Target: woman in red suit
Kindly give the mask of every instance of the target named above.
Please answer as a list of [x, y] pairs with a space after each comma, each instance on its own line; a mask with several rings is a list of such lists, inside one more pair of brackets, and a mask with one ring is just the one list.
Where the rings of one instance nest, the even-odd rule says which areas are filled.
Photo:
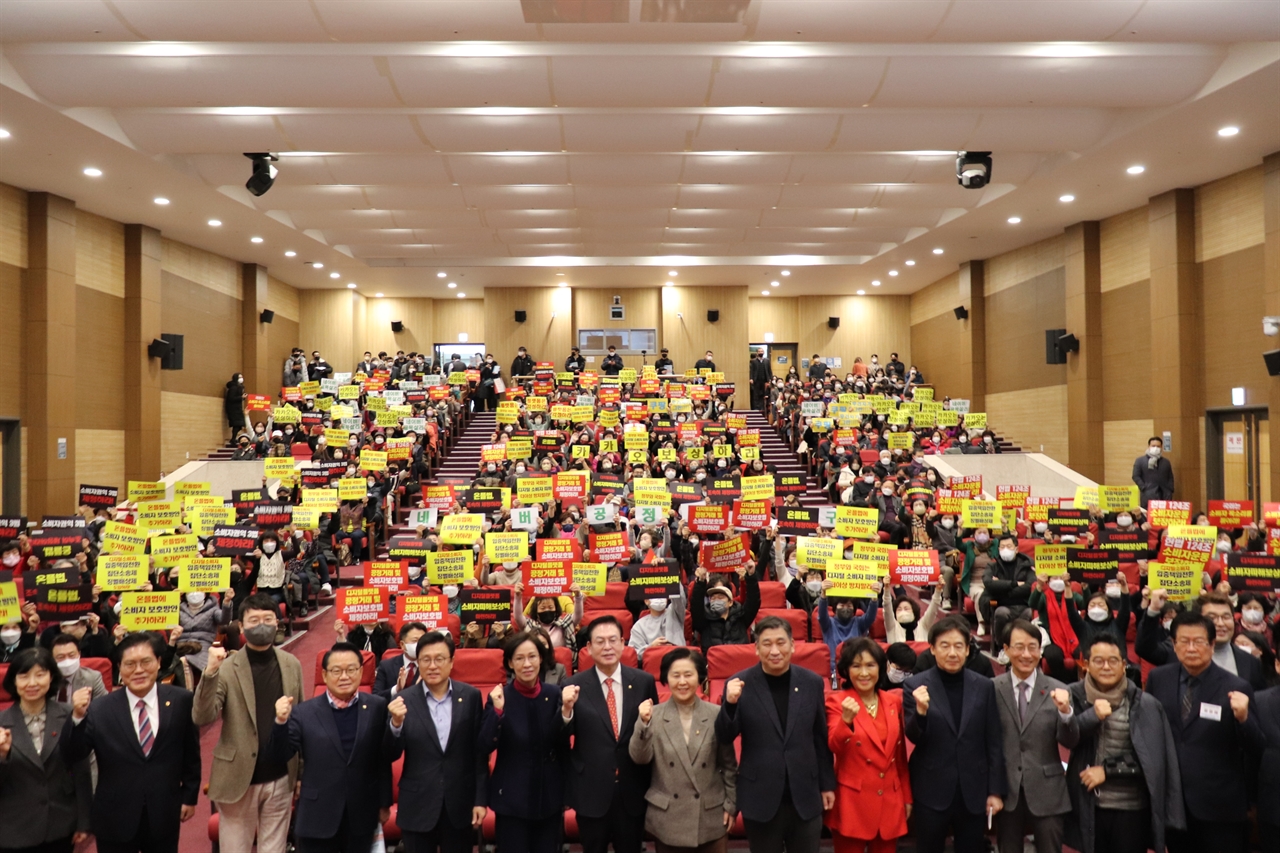
[[862, 636], [843, 643], [835, 669], [843, 681], [843, 689], [826, 696], [829, 746], [834, 756], [838, 786], [835, 807], [825, 815], [825, 825], [831, 830], [835, 853], [894, 853], [898, 838], [906, 834], [912, 803], [904, 733], [902, 704], [899, 691], [877, 691], [877, 686], [888, 667], [885, 653], [875, 641]]

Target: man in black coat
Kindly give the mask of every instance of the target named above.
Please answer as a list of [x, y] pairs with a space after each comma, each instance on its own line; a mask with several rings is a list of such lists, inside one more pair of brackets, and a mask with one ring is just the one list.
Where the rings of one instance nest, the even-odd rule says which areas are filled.
[[570, 757], [570, 803], [575, 809], [583, 853], [604, 853], [611, 843], [615, 853], [640, 853], [644, 843], [645, 795], [650, 784], [651, 767], [637, 764], [630, 758], [629, 747], [640, 704], [648, 699], [657, 705], [658, 696], [653, 675], [620, 664], [624, 637], [619, 622], [612, 616], [601, 616], [592, 621], [585, 632], [594, 666], [576, 674], [565, 683], [579, 687], [580, 692], [571, 726], [574, 742]]
[[90, 814], [99, 853], [161, 853], [178, 849], [181, 823], [194, 816], [201, 780], [199, 732], [192, 720], [192, 692], [157, 682], [164, 645], [154, 634], [141, 632], [128, 635], [117, 646], [120, 662], [120, 676], [124, 688], [92, 702], [92, 688], [82, 687], [73, 695], [72, 724], [61, 728], [65, 759], [72, 764], [95, 752], [99, 778]]
[[422, 675], [422, 686], [405, 690], [388, 704], [393, 745], [392, 762], [403, 753], [405, 757], [399, 788], [397, 823], [402, 832], [407, 853], [468, 853], [474, 844], [474, 830], [482, 824], [486, 811], [487, 753], [477, 746], [483, 711], [483, 698], [476, 688], [450, 679], [455, 650], [449, 633], [434, 631], [423, 634], [416, 642], [416, 663]]
[[997, 648], [1004, 642], [1003, 632], [1005, 627], [1015, 619], [1030, 617], [1028, 603], [1032, 587], [1036, 580], [1034, 565], [1031, 559], [1018, 551], [1018, 540], [1013, 534], [1004, 534], [998, 541], [997, 557], [986, 570], [984, 577], [984, 591], [978, 603], [986, 622], [992, 626], [992, 637]]
[[716, 372], [716, 367], [713, 358], [713, 352], [709, 350], [705, 352], [705, 357], [696, 361], [694, 366], [695, 370], [701, 372], [704, 368], [710, 372]]
[[[1260, 691], [1256, 696], [1257, 715], [1268, 746], [1261, 759], [1258, 786], [1258, 804], [1259, 835], [1263, 840], [1264, 853], [1277, 853], [1280, 849], [1280, 686]], [[1280, 664], [1276, 669], [1280, 673]]]
[[[1248, 682], [1256, 692], [1266, 686], [1259, 660], [1247, 651], [1233, 644], [1235, 629], [1234, 612], [1229, 598], [1224, 593], [1210, 592], [1202, 595], [1193, 606], [1194, 610], [1207, 618], [1214, 627], [1212, 657], [1217, 665]], [[1135, 650], [1140, 658], [1156, 666], [1168, 665], [1177, 659], [1173, 638], [1165, 632], [1160, 621], [1160, 614], [1167, 601], [1167, 590], [1157, 589], [1152, 591], [1151, 600], [1146, 616], [1138, 622]]]
[[585, 367], [585, 361], [578, 347], [575, 346], [571, 348], [571, 352], [564, 365], [564, 372], [580, 373]]
[[513, 360], [511, 368], [511, 375], [513, 379], [520, 377], [528, 377], [533, 375], [534, 369], [534, 361], [528, 354], [526, 348], [522, 346], [518, 348], [517, 357]]
[[1134, 461], [1132, 479], [1139, 489], [1141, 507], [1145, 510], [1150, 499], [1169, 500], [1174, 496], [1174, 477], [1171, 463], [1162, 456], [1163, 441], [1160, 437], [1154, 436], [1149, 439], [1147, 453]]
[[941, 853], [949, 830], [954, 831], [956, 853], [985, 850], [984, 832], [989, 818], [1002, 811], [1008, 783], [1003, 746], [1003, 735], [996, 692], [992, 681], [964, 667], [971, 640], [968, 622], [961, 616], [949, 616], [932, 625], [928, 639], [937, 666], [906, 680], [903, 692], [904, 726], [907, 737], [916, 745], [909, 762], [914, 806], [912, 821], [919, 853]]
[[1252, 759], [1265, 749], [1266, 741], [1253, 700], [1252, 686], [1213, 663], [1213, 652], [1214, 624], [1201, 613], [1185, 612], [1173, 618], [1173, 647], [1178, 660], [1150, 671], [1146, 690], [1164, 705], [1176, 746], [1186, 808], [1187, 830], [1169, 830], [1166, 840], [1169, 853], [1244, 853], [1248, 843], [1249, 778]]
[[392, 800], [390, 764], [394, 738], [388, 728], [387, 701], [373, 694], [358, 692], [363, 664], [360, 650], [347, 642], [335, 643], [321, 660], [326, 692], [293, 708], [291, 696], [286, 695], [277, 700], [275, 723], [266, 749], [274, 761], [287, 762], [296, 754], [302, 757], [301, 793], [297, 806], [294, 829], [298, 853], [368, 853], [377, 827], [388, 819]]
[[807, 375], [809, 380], [821, 382], [825, 376], [829, 368], [818, 353], [815, 353], [810, 360]]
[[823, 679], [809, 670], [790, 666], [794, 645], [790, 623], [772, 615], [756, 623], [756, 650], [761, 663], [736, 675], [726, 683], [722, 706], [715, 724], [717, 740], [726, 745], [741, 737], [741, 755], [738, 773], [737, 801], [752, 853], [815, 853], [819, 848], [823, 812], [834, 808], [836, 785], [834, 766], [828, 743]]
[[752, 357], [750, 368], [751, 396], [751, 408], [756, 409], [764, 409], [768, 399], [768, 384], [773, 378], [771, 367], [768, 361], [761, 352], [755, 352]]
[[608, 353], [602, 361], [601, 366], [604, 375], [609, 376], [617, 376], [624, 367], [623, 360], [621, 356], [617, 354], [615, 346], [608, 346]]

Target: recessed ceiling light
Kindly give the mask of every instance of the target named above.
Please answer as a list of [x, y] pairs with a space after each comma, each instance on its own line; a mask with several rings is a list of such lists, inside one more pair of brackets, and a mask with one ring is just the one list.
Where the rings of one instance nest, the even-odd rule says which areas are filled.
[[9, 131], [3, 128], [0, 128], [0, 139], [5, 139], [10, 137], [11, 135]]
[[1007, 219], [1007, 223], [1017, 225], [1022, 221], [1020, 217], [1016, 216], [1012, 216]]
[[906, 266], [912, 266], [916, 265], [916, 261], [909, 259], [904, 262]]
[[770, 295], [770, 291], [766, 289], [761, 291], [762, 296], [768, 296]]
[[289, 250], [284, 253], [286, 257], [295, 257], [297, 253], [295, 251]]
[[1235, 126], [1227, 126], [1219, 129], [1217, 133], [1221, 137], [1231, 137], [1237, 135], [1239, 132], [1239, 128]]
[[462, 299], [466, 297], [466, 294], [461, 292], [457, 294], [458, 298]]
[[325, 265], [321, 262], [312, 262], [311, 266], [315, 269], [322, 269]]
[[382, 298], [383, 297], [383, 293], [379, 292], [374, 295], [378, 298]]
[[775, 287], [780, 286], [780, 282], [775, 280], [770, 282], [770, 287]]
[[564, 272], [557, 272], [556, 275], [562, 277], [566, 275]]
[[210, 219], [207, 224], [211, 227], [220, 227], [223, 223], [217, 219]]
[[784, 276], [788, 276], [791, 274], [790, 270], [784, 270], [781, 270], [781, 275]]
[[98, 177], [102, 176], [103, 172], [99, 169], [94, 167], [88, 167], [83, 170], [83, 174], [90, 177]]
[[447, 273], [442, 271], [437, 273], [437, 277], [439, 278], [443, 278], [447, 277]]
[[856, 294], [860, 296], [865, 294], [865, 290], [858, 290], [857, 289]]
[[941, 255], [945, 252], [941, 247], [935, 248], [931, 251], [935, 255]]
[[669, 280], [665, 282], [664, 286], [667, 287], [672, 287], [674, 286], [674, 282]]
[[675, 277], [679, 275], [678, 271], [674, 270], [669, 270], [668, 275], [672, 277]]
[[1065, 194], [1059, 197], [1059, 201], [1063, 203], [1069, 203], [1075, 201], [1075, 196], [1071, 194]]
[[1141, 165], [1132, 165], [1126, 169], [1128, 174], [1135, 175], [1143, 173], [1145, 171], [1145, 167]]
[[892, 277], [895, 277], [899, 274], [897, 270], [889, 270], [888, 275]]
[[568, 286], [567, 282], [562, 281], [558, 283], [558, 287], [559, 287], [563, 288]]
[[259, 236], [255, 236], [250, 238], [252, 243], [259, 244], [263, 242], [263, 238]]
[[449, 282], [447, 285], [448, 288], [452, 289], [457, 287], [457, 284], [454, 282]]
[[170, 199], [163, 197], [157, 197], [153, 200], [156, 205], [165, 206], [170, 204]]
[[354, 289], [358, 286], [355, 282], [351, 282], [346, 285], [350, 289]]
[[881, 281], [879, 280], [874, 280], [871, 282], [872, 286], [879, 286], [881, 285]]
[[330, 279], [336, 279], [340, 277], [340, 273], [336, 271], [334, 271], [329, 274]]

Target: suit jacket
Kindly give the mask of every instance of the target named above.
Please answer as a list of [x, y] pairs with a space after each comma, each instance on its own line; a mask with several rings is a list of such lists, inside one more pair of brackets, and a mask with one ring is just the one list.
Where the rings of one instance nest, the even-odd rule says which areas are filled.
[[[247, 654], [234, 653], [229, 655], [215, 674], [202, 676], [194, 694], [192, 717], [197, 726], [209, 725], [221, 716], [222, 724], [218, 742], [214, 747], [208, 794], [213, 803], [230, 803], [239, 801], [248, 790], [257, 763], [259, 747], [259, 722], [256, 717], [256, 699], [251, 667]], [[273, 648], [279, 664], [284, 695], [293, 696], [295, 707], [303, 703], [301, 666], [295, 655]], [[289, 761], [289, 781], [291, 790], [298, 776], [298, 763], [295, 757]], [[274, 726], [274, 718], [261, 721], [262, 726]]]
[[[1176, 663], [1177, 659], [1174, 652], [1172, 638], [1163, 628], [1159, 620], [1144, 613], [1138, 622], [1135, 649], [1140, 658], [1158, 666]], [[1248, 682], [1255, 691], [1260, 691], [1266, 687], [1259, 661], [1249, 652], [1232, 645], [1231, 650], [1236, 663], [1238, 677]]]
[[693, 713], [689, 739], [686, 743], [677, 705], [671, 700], [655, 705], [649, 725], [637, 720], [629, 744], [629, 754], [637, 764], [652, 766], [651, 784], [645, 796], [649, 806], [646, 815], [646, 830], [662, 843], [674, 847], [698, 847], [725, 836], [727, 831], [723, 821], [724, 813], [735, 814], [737, 761], [732, 743], [722, 744], [717, 741], [713, 724], [718, 712], [717, 705], [697, 698]]
[[[380, 696], [389, 702], [399, 692], [395, 689], [398, 684], [399, 674], [405, 663], [403, 655], [383, 660], [378, 662], [373, 689], [373, 693]], [[406, 687], [420, 682], [419, 675], [415, 665], [414, 677], [406, 682]]]
[[[966, 669], [962, 670], [964, 679], [964, 697], [960, 721], [955, 720], [939, 670], [934, 668], [907, 679], [903, 691], [905, 733], [916, 746], [910, 759], [912, 790], [915, 802], [939, 811], [949, 810], [959, 788], [966, 809], [972, 814], [984, 814], [988, 795], [1006, 796], [1008, 783], [1004, 765], [1003, 735], [994, 685], [991, 680]], [[919, 715], [913, 692], [921, 685], [928, 687], [930, 702], [927, 715]]]
[[878, 715], [883, 715], [886, 726], [886, 738], [880, 738], [875, 720], [862, 707], [850, 725], [843, 721], [842, 704], [846, 697], [856, 697], [856, 691], [845, 690], [828, 694], [826, 700], [828, 743], [834, 756], [837, 785], [836, 806], [824, 816], [826, 825], [847, 838], [896, 838], [907, 834], [906, 805], [913, 802], [907, 761], [901, 691], [878, 691], [879, 703]]
[[[565, 780], [571, 725], [562, 721], [560, 687], [543, 683], [538, 696], [531, 699], [519, 693], [510, 681], [504, 687], [505, 704], [502, 714], [495, 712], [491, 699], [485, 708], [479, 741], [486, 756], [496, 750], [497, 757], [489, 778], [488, 804], [496, 814], [530, 820], [544, 820], [561, 814], [565, 807]], [[575, 707], [575, 714], [581, 706], [580, 701]]]
[[479, 691], [467, 684], [454, 680], [451, 684], [451, 725], [445, 748], [441, 750], [437, 729], [431, 715], [422, 686], [406, 689], [401, 695], [408, 708], [400, 735], [393, 738], [392, 762], [404, 753], [405, 759], [399, 785], [399, 800], [409, 806], [397, 812], [397, 824], [403, 830], [428, 833], [436, 827], [442, 810], [447, 810], [452, 826], [470, 826], [472, 807], [486, 804], [487, 750], [480, 748], [479, 739], [483, 713], [483, 699]]
[[72, 696], [78, 690], [88, 686], [92, 691], [92, 697], [94, 701], [108, 694], [102, 676], [97, 670], [82, 665], [70, 679], [68, 697]]
[[1153, 470], [1149, 467], [1148, 456], [1144, 454], [1136, 459], [1133, 466], [1131, 477], [1140, 490], [1140, 505], [1145, 509], [1150, 499], [1171, 499], [1174, 494], [1174, 477], [1171, 464], [1167, 458], [1161, 457]]
[[12, 739], [8, 758], [0, 763], [0, 826], [4, 827], [4, 845], [14, 847], [35, 847], [50, 841], [66, 838], [78, 831], [89, 832], [92, 789], [89, 762], [82, 759], [69, 767], [60, 750], [60, 732], [70, 724], [70, 706], [48, 700], [42, 747], [38, 754], [27, 730], [20, 706], [16, 704], [0, 712], [0, 727], [11, 729]]
[[1259, 692], [1256, 697], [1259, 723], [1266, 738], [1267, 747], [1261, 758], [1258, 785], [1258, 814], [1273, 816], [1272, 823], [1280, 819], [1280, 797], [1280, 686]]
[[[1246, 819], [1250, 801], [1248, 780], [1250, 756], [1262, 753], [1266, 745], [1251, 687], [1248, 682], [1213, 664], [1201, 674], [1191, 718], [1185, 725], [1182, 720], [1179, 684], [1180, 664], [1174, 663], [1151, 670], [1147, 682], [1147, 691], [1164, 705], [1176, 745], [1187, 814], [1200, 820], [1213, 821], [1242, 821]], [[1250, 696], [1250, 710], [1245, 724], [1238, 723], [1231, 710], [1228, 695], [1233, 690]], [[1212, 710], [1217, 705], [1218, 720], [1208, 719], [1201, 715]]]
[[349, 837], [356, 838], [367, 835], [371, 843], [378, 821], [378, 810], [392, 804], [390, 754], [392, 749], [385, 700], [371, 694], [357, 693], [352, 701], [358, 710], [357, 734], [350, 755], [344, 753], [327, 692], [295, 706], [287, 723], [273, 725], [267, 750], [275, 760], [287, 761], [296, 754], [302, 758], [301, 793], [296, 809], [295, 829], [296, 835], [312, 838], [331, 838], [336, 834], [345, 811]]
[[605, 817], [609, 812], [615, 797], [622, 796], [622, 805], [630, 815], [644, 814], [645, 798], [651, 779], [650, 767], [634, 763], [628, 750], [640, 704], [647, 699], [659, 704], [654, 677], [641, 670], [620, 665], [617, 674], [621, 676], [623, 704], [620, 712], [618, 737], [614, 736], [605, 697], [595, 666], [571, 676], [565, 684], [579, 686], [580, 694], [571, 726], [574, 738], [570, 759], [570, 802], [579, 814], [591, 818]]
[[761, 666], [757, 665], [733, 676], [744, 681], [738, 703], [723, 703], [716, 721], [717, 739], [729, 745], [738, 737], [742, 738], [738, 780], [738, 806], [745, 819], [765, 822], [775, 816], [781, 803], [785, 787], [789, 786], [792, 802], [799, 817], [806, 821], [822, 814], [821, 791], [836, 791], [836, 779], [828, 741], [823, 679], [809, 670], [794, 666], [790, 668], [791, 688], [786, 727], [784, 731]]
[[85, 719], [78, 725], [63, 725], [61, 735], [66, 761], [76, 763], [93, 751], [97, 757], [98, 779], [91, 810], [92, 832], [101, 839], [123, 843], [137, 837], [144, 809], [148, 820], [151, 837], [160, 846], [179, 838], [181, 805], [196, 805], [201, 781], [201, 760], [198, 729], [191, 719], [192, 694], [185, 689], [158, 684], [159, 721], [150, 756], [144, 755], [133, 725], [133, 705], [137, 698], [127, 689], [119, 689], [90, 704]]
[[1071, 749], [1079, 740], [1079, 725], [1075, 713], [1064, 722], [1049, 694], [1056, 689], [1066, 689], [1064, 684], [1037, 670], [1033, 688], [1029, 694], [1025, 721], [1019, 716], [1011, 670], [994, 679], [1003, 734], [1003, 750], [1008, 779], [1008, 793], [1005, 799], [1006, 809], [1015, 809], [1024, 794], [1031, 813], [1037, 817], [1064, 814], [1072, 809], [1058, 745]]

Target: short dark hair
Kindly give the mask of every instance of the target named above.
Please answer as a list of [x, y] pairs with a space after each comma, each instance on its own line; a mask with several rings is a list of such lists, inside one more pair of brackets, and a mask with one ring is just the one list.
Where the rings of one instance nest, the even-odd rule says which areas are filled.
[[1001, 645], [1008, 646], [1012, 639], [1012, 633], [1015, 629], [1021, 631], [1034, 639], [1039, 645], [1044, 641], [1038, 628], [1027, 619], [1019, 618], [1011, 621], [1004, 630], [1001, 639]]
[[42, 668], [49, 672], [51, 677], [50, 686], [45, 698], [55, 697], [62, 684], [63, 678], [54, 660], [51, 652], [43, 647], [37, 646], [19, 651], [9, 662], [8, 669], [3, 681], [3, 690], [17, 702], [19, 698], [16, 687], [16, 677], [36, 667]]
[[321, 668], [327, 670], [331, 656], [337, 653], [353, 653], [358, 657], [363, 665], [363, 656], [360, 649], [356, 645], [343, 641], [333, 643], [333, 645], [325, 653], [321, 662]]
[[144, 631], [138, 631], [126, 635], [117, 646], [116, 660], [122, 660], [126, 651], [138, 645], [148, 645], [157, 660], [162, 658], [165, 644], [155, 633]]
[[242, 621], [247, 610], [268, 611], [279, 617], [279, 604], [269, 594], [260, 592], [250, 595], [241, 603], [239, 612]]
[[793, 639], [793, 632], [790, 622], [780, 617], [771, 615], [760, 619], [754, 626], [754, 631], [757, 641], [764, 632], [768, 630], [783, 630], [789, 639]]
[[429, 631], [425, 624], [415, 621], [402, 624], [397, 635], [398, 640], [403, 642], [409, 632], [416, 629], [425, 633]]
[[594, 631], [600, 626], [607, 625], [611, 625], [617, 628], [620, 635], [624, 633], [621, 623], [615, 616], [607, 614], [594, 618], [588, 625], [586, 631], [586, 636], [589, 642], [593, 637]]
[[[450, 659], [454, 658], [455, 650], [455, 646], [451, 635], [448, 631], [428, 630], [418, 641], [416, 651], [419, 656], [423, 649], [433, 645], [443, 644], [447, 647]], [[422, 623], [411, 623], [417, 625]]]
[[665, 686], [668, 682], [668, 676], [671, 666], [682, 660], [689, 660], [694, 666], [696, 670], [699, 684], [705, 684], [708, 679], [708, 667], [705, 659], [699, 651], [686, 647], [678, 647], [669, 651], [662, 657], [660, 669], [660, 682]]
[[908, 644], [904, 642], [897, 642], [889, 645], [885, 651], [886, 657], [890, 663], [904, 671], [912, 671], [916, 665], [917, 655], [914, 649]]
[[841, 645], [835, 668], [837, 674], [846, 688], [852, 686], [847, 674], [849, 668], [858, 657], [864, 652], [871, 655], [879, 668], [878, 678], [884, 676], [887, 671], [887, 656], [878, 643], [868, 637], [862, 636], [848, 639]]
[[1013, 542], [1015, 549], [1018, 545], [1018, 540], [1016, 534], [1012, 533], [1005, 533], [997, 537], [997, 543], [1008, 540]]
[[1216, 628], [1211, 620], [1196, 610], [1180, 613], [1173, 619], [1170, 630], [1171, 635], [1176, 642], [1179, 629], [1183, 627], [1202, 627], [1206, 633], [1206, 639], [1212, 642], [1216, 635]]
[[79, 650], [79, 640], [75, 637], [69, 634], [63, 633], [58, 633], [49, 645], [50, 652], [59, 645], [75, 645]]
[[893, 604], [895, 615], [898, 608], [905, 603], [912, 609], [916, 622], [920, 619], [921, 613], [920, 606], [918, 602], [904, 595], [894, 600]]
[[511, 662], [517, 649], [526, 642], [531, 643], [538, 649], [541, 661], [540, 670], [540, 677], [555, 668], [554, 654], [551, 648], [543, 645], [530, 631], [522, 631], [508, 637], [504, 642], [502, 648], [502, 660], [504, 669], [509, 673], [515, 675]]
[[1120, 647], [1118, 640], [1112, 635], [1105, 633], [1096, 634], [1081, 642], [1078, 653], [1081, 659], [1087, 660], [1090, 656], [1093, 648], [1098, 645], [1107, 645], [1116, 648], [1119, 653]]
[[1153, 436], [1148, 439], [1148, 446], [1150, 446], [1151, 442], [1158, 442], [1163, 446], [1163, 441], [1162, 437], [1158, 436]]
[[971, 630], [967, 620], [956, 613], [936, 621], [929, 631], [928, 640], [930, 646], [934, 645], [939, 637], [946, 633], [954, 631], [961, 633], [967, 645], [971, 639]]
[[1226, 595], [1215, 590], [1203, 593], [1194, 603], [1193, 608], [1195, 612], [1200, 613], [1205, 604], [1211, 604], [1224, 606], [1230, 609], [1234, 609], [1229, 597]]

